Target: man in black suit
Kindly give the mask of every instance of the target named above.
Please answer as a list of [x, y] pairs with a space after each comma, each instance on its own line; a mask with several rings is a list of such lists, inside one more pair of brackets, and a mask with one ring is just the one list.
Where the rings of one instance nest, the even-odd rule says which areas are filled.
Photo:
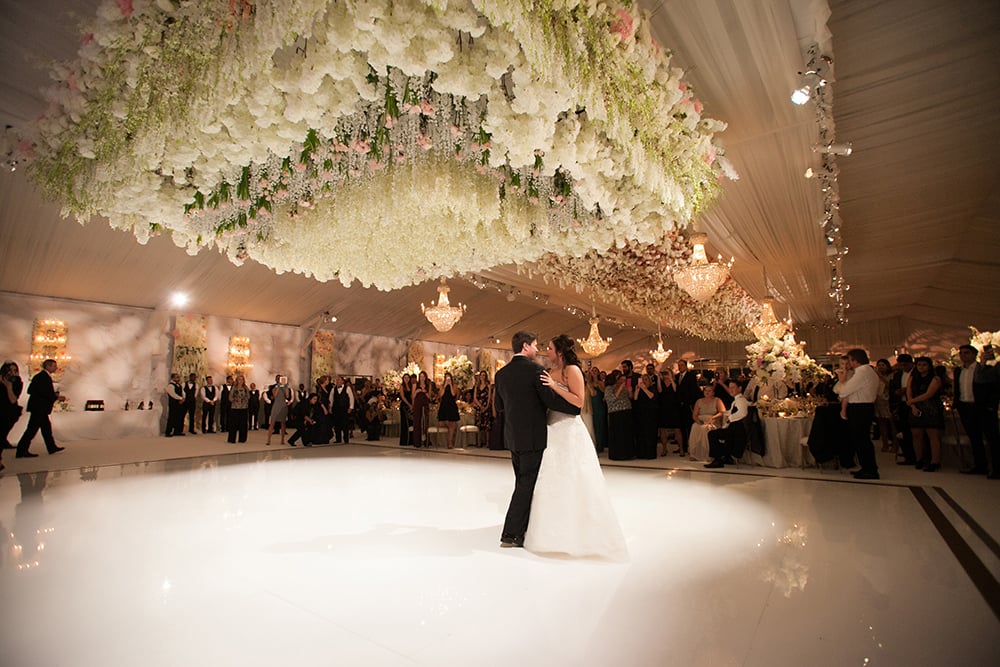
[[184, 436], [184, 419], [185, 413], [183, 388], [178, 373], [172, 373], [166, 391], [168, 402], [168, 408], [165, 437]]
[[688, 442], [693, 422], [693, 412], [695, 403], [704, 396], [699, 386], [696, 372], [690, 368], [687, 361], [680, 359], [677, 363], [678, 373], [676, 377], [677, 385], [677, 394], [680, 405], [681, 428], [683, 440], [681, 444], [682, 451], [681, 456], [686, 455], [688, 450]]
[[188, 380], [183, 386], [184, 402], [184, 410], [187, 418], [188, 430], [189, 434], [196, 434], [195, 427], [196, 398], [198, 392], [195, 373], [190, 373]]
[[331, 414], [336, 443], [350, 443], [349, 436], [350, 415], [355, 411], [354, 394], [347, 385], [343, 376], [338, 376], [335, 381], [335, 386], [331, 394]]
[[904, 460], [897, 462], [901, 465], [912, 465], [916, 464], [916, 459], [909, 419], [911, 412], [910, 406], [906, 404], [906, 388], [914, 365], [913, 356], [904, 353], [897, 356], [896, 361], [898, 367], [891, 377], [889, 384], [889, 399], [890, 409], [895, 427], [901, 433], [900, 453]]
[[26, 408], [30, 416], [26, 429], [18, 443], [16, 453], [16, 458], [28, 458], [38, 456], [29, 452], [31, 441], [40, 429], [49, 454], [53, 454], [61, 451], [65, 448], [57, 446], [53, 437], [50, 416], [54, 404], [59, 398], [54, 386], [52, 375], [57, 369], [57, 362], [52, 359], [46, 359], [42, 365], [42, 370], [31, 379], [27, 391], [29, 397]]
[[960, 472], [967, 474], [987, 474], [992, 479], [1000, 479], [1000, 430], [998, 426], [998, 404], [1000, 400], [1000, 367], [987, 365], [995, 356], [992, 346], [984, 346], [981, 361], [977, 362], [977, 349], [971, 345], [966, 344], [959, 347], [960, 366], [954, 369], [954, 384], [955, 402], [963, 427], [969, 439], [973, 454], [974, 464], [969, 468], [963, 468]]
[[495, 403], [497, 412], [504, 415], [504, 447], [510, 450], [515, 482], [501, 537], [501, 547], [522, 547], [528, 524], [533, 493], [543, 453], [547, 443], [547, 409], [560, 407], [566, 412], [569, 404], [541, 382], [542, 368], [534, 362], [538, 349], [537, 335], [531, 332], [519, 331], [513, 335], [512, 348], [515, 354], [509, 363], [497, 372], [495, 379]]
[[[234, 379], [232, 375], [227, 375], [225, 382], [220, 389], [220, 397], [219, 401], [220, 411], [219, 415], [220, 431], [224, 433], [228, 431], [228, 418], [231, 407], [230, 393], [234, 384]], [[255, 420], [252, 424], [255, 431], [256, 429]]]

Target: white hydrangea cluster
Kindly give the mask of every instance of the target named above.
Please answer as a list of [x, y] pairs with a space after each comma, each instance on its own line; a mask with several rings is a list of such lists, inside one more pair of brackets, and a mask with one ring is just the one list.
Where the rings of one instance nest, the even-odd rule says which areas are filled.
[[631, 3], [560, 0], [371, 0], [356, 3], [309, 0], [204, 3], [175, 0], [105, 0], [84, 34], [77, 61], [55, 68], [50, 110], [37, 124], [35, 178], [78, 219], [104, 214], [114, 227], [132, 230], [141, 241], [164, 230], [191, 253], [216, 245], [237, 262], [250, 258], [276, 269], [390, 289], [435, 277], [536, 259], [546, 252], [571, 255], [633, 243], [653, 243], [679, 224], [683, 226], [713, 193], [726, 167], [714, 136], [725, 124], [702, 116], [702, 106], [649, 33], [649, 20]]

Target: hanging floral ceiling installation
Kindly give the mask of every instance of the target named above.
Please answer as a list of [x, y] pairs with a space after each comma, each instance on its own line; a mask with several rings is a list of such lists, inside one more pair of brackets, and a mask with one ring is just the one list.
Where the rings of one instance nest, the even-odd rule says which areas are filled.
[[82, 222], [97, 213], [143, 240], [163, 232], [192, 254], [215, 245], [237, 264], [249, 258], [277, 270], [392, 289], [434, 278], [536, 260], [545, 253], [571, 257], [625, 243], [652, 244], [674, 228], [687, 225], [716, 193], [720, 176], [733, 173], [714, 137], [725, 124], [703, 116], [701, 103], [670, 64], [670, 54], [650, 37], [648, 19], [633, 2], [581, 0], [384, 0], [330, 2], [326, 0], [108, 0], [85, 28], [77, 61], [56, 67], [50, 109], [37, 123], [32, 176]]
[[666, 234], [659, 242], [650, 244], [629, 243], [600, 252], [591, 250], [581, 257], [546, 255], [531, 269], [547, 281], [554, 280], [562, 286], [571, 285], [591, 290], [609, 303], [614, 303], [629, 311], [643, 314], [664, 326], [706, 339], [739, 341], [752, 338], [748, 326], [760, 318], [761, 306], [733, 280], [729, 278], [711, 299], [705, 302], [698, 302], [676, 285], [670, 277], [671, 271], [692, 263], [692, 245], [681, 233], [675, 231]]

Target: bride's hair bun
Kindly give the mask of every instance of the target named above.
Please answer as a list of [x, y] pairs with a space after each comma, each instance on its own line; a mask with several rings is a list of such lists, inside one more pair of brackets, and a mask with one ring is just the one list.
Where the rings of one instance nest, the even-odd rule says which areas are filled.
[[556, 351], [562, 356], [565, 365], [575, 365], [580, 367], [581, 363], [575, 351], [575, 344], [572, 338], [564, 334], [562, 334], [553, 338], [551, 342]]

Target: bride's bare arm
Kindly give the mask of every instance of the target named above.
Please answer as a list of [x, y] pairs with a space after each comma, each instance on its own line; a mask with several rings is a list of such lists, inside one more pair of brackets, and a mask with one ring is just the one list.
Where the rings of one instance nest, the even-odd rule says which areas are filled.
[[571, 365], [565, 368], [566, 383], [568, 386], [568, 390], [564, 388], [554, 381], [548, 372], [542, 373], [542, 383], [547, 386], [551, 387], [558, 395], [577, 408], [581, 408], [583, 404], [584, 388], [584, 382], [582, 372], [578, 366]]

